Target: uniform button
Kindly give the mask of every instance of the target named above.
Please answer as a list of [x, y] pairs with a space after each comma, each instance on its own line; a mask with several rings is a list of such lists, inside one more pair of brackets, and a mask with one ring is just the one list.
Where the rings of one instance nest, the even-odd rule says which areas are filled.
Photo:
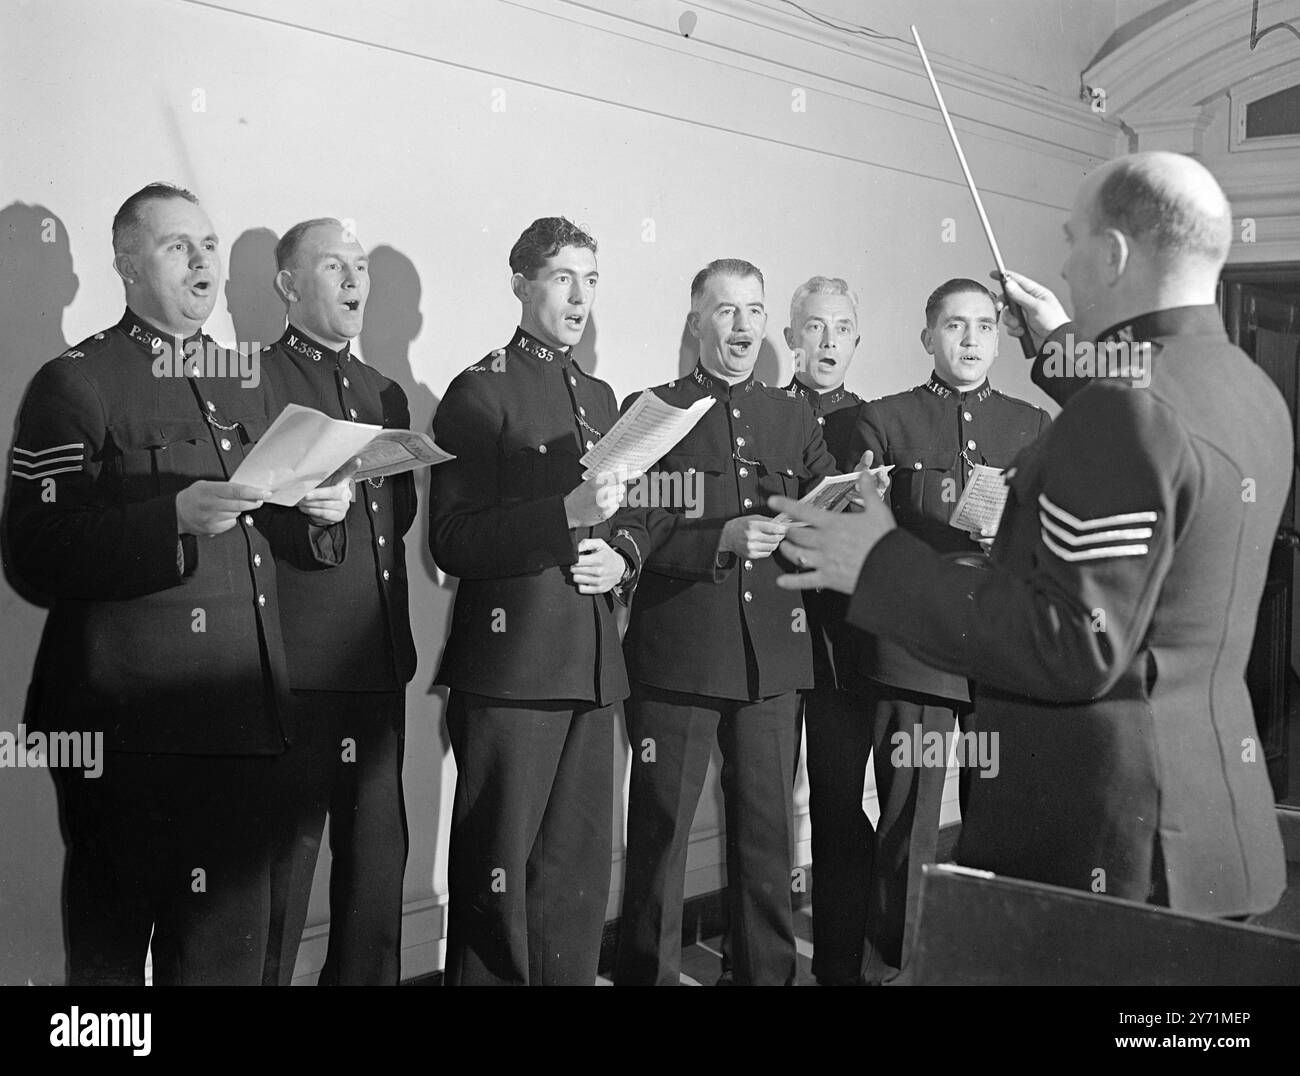
[[913, 470], [922, 470], [922, 465], [921, 461], [915, 461], [913, 465]]
[[743, 595], [744, 601], [748, 602], [752, 602], [753, 598], [753, 594], [749, 591], [745, 591]]
[[688, 467], [687, 472], [688, 474], [692, 474], [696, 473], [696, 467]]
[[354, 407], [349, 410], [350, 415], [353, 420], [356, 420], [358, 416], [358, 412]]
[[733, 408], [732, 413], [734, 417], [739, 418], [741, 414], [739, 408]]
[[675, 387], [676, 382], [675, 380], [668, 382], [668, 387], [671, 388]]
[[746, 560], [742, 563], [745, 570], [752, 570], [753, 566], [753, 562], [750, 560]]
[[791, 468], [787, 468], [786, 472], [788, 476], [792, 476], [793, 472]]
[[212, 402], [207, 400], [206, 405], [210, 412], [215, 412], [217, 406]]
[[253, 518], [250, 514], [246, 514], [243, 518], [245, 525], [251, 526], [253, 522]]
[[593, 446], [593, 442], [588, 439], [585, 443], [585, 447], [588, 451], [592, 450]]
[[260, 567], [262, 559], [260, 553], [256, 553], [253, 558], [254, 566], [256, 567]]
[[818, 416], [817, 419], [818, 424], [824, 426], [825, 424], [825, 420], [824, 416]]
[[748, 476], [749, 472], [746, 467], [741, 467], [738, 472], [739, 476], [743, 478]]
[[976, 442], [973, 440], [967, 440], [967, 448], [973, 451], [976, 447]]
[[586, 414], [585, 407], [579, 405], [578, 411], [579, 415], [585, 417]]
[[548, 449], [546, 444], [540, 445], [538, 450], [540, 454], [547, 454]]
[[736, 439], [736, 444], [742, 447], [746, 444], [744, 436], [738, 436]]
[[95, 335], [95, 339], [100, 340], [104, 339], [105, 334], [101, 332]]
[[264, 594], [259, 594], [257, 598], [258, 605], [263, 608], [266, 604], [266, 598]]
[[350, 387], [349, 379], [345, 376], [342, 381], [344, 388]]
[[575, 377], [570, 376], [569, 380], [571, 385], [576, 386], [577, 382]]
[[390, 578], [390, 573], [388, 569], [384, 569], [382, 572], [382, 577], [384, 581], [388, 581]]
[[379, 505], [377, 501], [371, 501], [371, 507], [372, 511], [378, 512], [380, 509]]
[[749, 498], [745, 498], [743, 502], [743, 507], [747, 509], [751, 508], [753, 505], [753, 501]]
[[386, 536], [380, 535], [377, 539], [377, 544], [381, 547], [386, 546]]
[[968, 422], [972, 421], [973, 419], [972, 413], [966, 410], [963, 414], [964, 420]]
[[228, 451], [231, 449], [231, 441], [227, 438], [221, 438], [220, 445], [223, 450]]

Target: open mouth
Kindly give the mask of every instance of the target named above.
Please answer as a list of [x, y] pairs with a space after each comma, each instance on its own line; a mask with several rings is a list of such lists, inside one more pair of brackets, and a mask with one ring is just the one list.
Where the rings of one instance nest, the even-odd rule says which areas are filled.
[[190, 286], [192, 290], [201, 295], [206, 295], [210, 289], [211, 285], [211, 281], [207, 280], [199, 280], [192, 283]]
[[727, 348], [735, 355], [740, 356], [746, 356], [752, 348], [754, 343], [752, 338], [745, 336], [736, 336], [727, 338], [726, 344]]
[[835, 356], [831, 355], [823, 355], [818, 357], [817, 362], [818, 367], [822, 369], [833, 369], [837, 364], [837, 360]]
[[972, 352], [970, 353], [964, 353], [958, 356], [960, 362], [971, 364], [977, 364], [982, 361], [982, 355]]
[[570, 327], [574, 329], [581, 329], [585, 323], [586, 314], [569, 314], [564, 316], [564, 322]]
[[345, 300], [342, 304], [344, 308], [354, 313], [358, 311], [360, 306], [359, 300], [352, 299], [354, 300]]

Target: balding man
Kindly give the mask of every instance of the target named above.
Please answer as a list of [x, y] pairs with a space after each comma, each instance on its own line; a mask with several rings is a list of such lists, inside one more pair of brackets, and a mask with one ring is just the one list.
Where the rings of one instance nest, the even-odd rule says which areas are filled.
[[1008, 470], [1009, 497], [988, 571], [954, 563], [895, 525], [889, 510], [867, 497], [865, 513], [838, 519], [779, 503], [813, 526], [790, 530], [783, 548], [808, 572], [781, 580], [795, 589], [825, 585], [852, 595], [850, 622], [900, 642], [922, 660], [975, 679], [981, 733], [1000, 736], [998, 777], [974, 780], [957, 855], [962, 864], [1021, 878], [1156, 904], [1195, 914], [1238, 917], [1270, 909], [1285, 887], [1284, 856], [1244, 676], [1273, 538], [1291, 482], [1292, 427], [1284, 400], [1266, 375], [1228, 341], [1213, 298], [1230, 243], [1230, 207], [1211, 175], [1192, 159], [1160, 152], [1124, 157], [1103, 166], [1084, 180], [1065, 231], [1070, 251], [1063, 270], [1078, 320], [1072, 324], [1050, 291], [1018, 276], [1007, 281], [1008, 297], [1022, 305], [1031, 329], [1047, 337], [1035, 361], [1040, 385], [1067, 378], [1066, 406], [1048, 433]]
[[[408, 840], [401, 779], [405, 725], [405, 686], [415, 672], [416, 656], [409, 622], [404, 537], [415, 517], [417, 497], [412, 473], [370, 479], [358, 485], [341, 529], [347, 555], [337, 570], [327, 572], [281, 564], [278, 583], [290, 688], [300, 718], [298, 739], [277, 768], [276, 783], [281, 794], [265, 984], [289, 985], [305, 920], [325, 817], [329, 813], [331, 859], [329, 948], [318, 982], [330, 985], [396, 985], [399, 977], [402, 886]], [[294, 402], [337, 418], [406, 430], [411, 419], [403, 388], [353, 355], [350, 342], [361, 332], [370, 285], [367, 254], [353, 233], [334, 218], [318, 218], [293, 225], [277, 243], [275, 288], [287, 307], [288, 323], [277, 344], [261, 353], [262, 371], [276, 411]], [[287, 531], [296, 518], [309, 536], [336, 520], [308, 495], [295, 509], [266, 507]]]
[[[12, 568], [21, 579], [53, 600], [28, 698], [27, 725], [45, 733], [103, 743], [102, 773], [56, 770], [68, 848], [65, 901], [70, 985], [143, 985], [150, 950], [155, 984], [258, 984], [261, 976], [268, 922], [270, 778], [274, 759], [293, 736], [278, 610], [272, 531], [259, 507], [270, 492], [229, 481], [245, 454], [269, 424], [268, 402], [256, 378], [236, 378], [243, 364], [201, 332], [218, 294], [222, 265], [215, 228], [193, 193], [157, 182], [128, 197], [113, 221], [114, 266], [125, 284], [126, 309], [120, 321], [45, 364], [31, 383], [21, 412], [13, 455], [7, 533]], [[298, 548], [305, 562], [335, 563], [332, 525]], [[316, 510], [340, 519], [346, 489], [336, 485], [316, 496]]]

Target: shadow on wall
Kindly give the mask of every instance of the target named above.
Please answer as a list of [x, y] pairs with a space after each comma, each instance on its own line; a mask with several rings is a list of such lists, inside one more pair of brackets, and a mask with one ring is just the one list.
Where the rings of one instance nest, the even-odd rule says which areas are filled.
[[572, 356], [584, 372], [596, 377], [596, 369], [599, 361], [598, 348], [598, 339], [599, 331], [594, 313], [589, 315], [583, 336], [573, 349]]
[[230, 249], [225, 290], [227, 306], [235, 331], [235, 346], [242, 350], [248, 345], [268, 346], [276, 342], [283, 333], [286, 316], [286, 305], [275, 291], [273, 283], [276, 272], [275, 249], [278, 239], [276, 233], [267, 227], [248, 229], [237, 239]]
[[[0, 211], [0, 348], [0, 423], [9, 433], [5, 454], [8, 459], [16, 436], [16, 418], [28, 383], [44, 363], [64, 352], [70, 346], [63, 333], [63, 314], [76, 295], [80, 284], [73, 268], [67, 233], [62, 220], [45, 206], [12, 203]], [[47, 604], [8, 573], [7, 543], [3, 559], [9, 584], [27, 601], [40, 605]]]
[[[769, 339], [765, 336], [760, 345], [759, 354], [754, 367], [754, 375], [756, 379], [771, 387], [779, 387], [785, 383], [780, 355]], [[697, 365], [699, 354], [699, 343], [690, 331], [688, 318], [684, 318], [679, 346], [678, 378], [688, 377]]]

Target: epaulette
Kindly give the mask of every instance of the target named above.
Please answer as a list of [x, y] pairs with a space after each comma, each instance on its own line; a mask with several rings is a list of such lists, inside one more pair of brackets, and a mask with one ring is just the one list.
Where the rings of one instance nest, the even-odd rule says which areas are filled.
[[75, 345], [68, 348], [57, 357], [72, 359], [82, 359], [105, 349], [111, 345], [110, 330], [105, 330], [94, 334]]
[[466, 368], [465, 372], [481, 373], [488, 372], [504, 372], [506, 365], [506, 349], [499, 348], [492, 351], [478, 362]]
[[993, 389], [993, 394], [1006, 401], [1034, 411], [1044, 411], [1044, 409], [1026, 400], [1011, 396], [997, 389]]

